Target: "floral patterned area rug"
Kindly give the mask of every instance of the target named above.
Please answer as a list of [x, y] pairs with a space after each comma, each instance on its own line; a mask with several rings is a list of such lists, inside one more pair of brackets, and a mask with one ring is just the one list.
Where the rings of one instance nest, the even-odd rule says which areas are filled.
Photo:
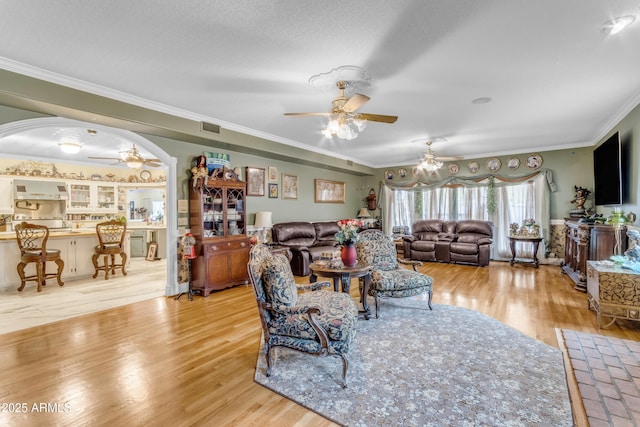
[[300, 353], [284, 348], [277, 348], [275, 363], [270, 377], [266, 377], [266, 363], [261, 346], [255, 373], [256, 382], [340, 425], [355, 426], [573, 426], [573, 421], [562, 355], [560, 350], [533, 339], [498, 321], [473, 310], [445, 305], [433, 305], [433, 311], [429, 311], [425, 301], [410, 298], [381, 300], [380, 319], [359, 320], [357, 335], [349, 356], [348, 388], [344, 389], [340, 386], [342, 363], [338, 357], [319, 357]]

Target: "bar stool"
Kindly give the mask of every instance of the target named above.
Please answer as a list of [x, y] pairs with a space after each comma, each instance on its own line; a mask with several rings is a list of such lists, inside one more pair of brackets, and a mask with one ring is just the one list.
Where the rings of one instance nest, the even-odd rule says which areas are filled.
[[[21, 284], [17, 291], [23, 291], [27, 281], [37, 281], [37, 292], [42, 292], [42, 285], [46, 285], [46, 279], [55, 277], [59, 286], [65, 285], [60, 278], [64, 267], [64, 262], [60, 257], [60, 250], [56, 249], [47, 249], [46, 246], [49, 235], [49, 230], [47, 226], [32, 224], [23, 222], [15, 226], [16, 237], [21, 253], [21, 261], [17, 266], [17, 270], [21, 280]], [[36, 263], [36, 274], [29, 276], [25, 276], [25, 266], [30, 263]], [[55, 262], [57, 266], [57, 273], [46, 273], [46, 263], [49, 261]]]
[[[123, 247], [126, 230], [126, 223], [116, 220], [109, 221], [100, 223], [95, 226], [99, 241], [99, 245], [95, 247], [95, 252], [92, 258], [95, 270], [94, 279], [98, 276], [99, 271], [105, 271], [105, 280], [109, 279], [109, 271], [114, 275], [117, 268], [121, 269], [123, 276], [127, 275], [125, 268], [127, 257]], [[101, 267], [98, 263], [99, 256], [103, 256], [104, 263]], [[121, 263], [116, 264], [116, 255], [120, 255]]]

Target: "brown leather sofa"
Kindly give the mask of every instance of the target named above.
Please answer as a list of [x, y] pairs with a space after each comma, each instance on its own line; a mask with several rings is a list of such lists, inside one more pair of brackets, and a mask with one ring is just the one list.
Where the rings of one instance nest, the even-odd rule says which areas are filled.
[[417, 220], [412, 226], [411, 235], [403, 236], [404, 257], [413, 260], [471, 264], [481, 266], [488, 266], [490, 258], [490, 250], [493, 233], [493, 224], [488, 221], [470, 220], [452, 221], [430, 220]]
[[274, 224], [272, 228], [272, 240], [274, 245], [286, 246], [290, 249], [292, 256], [290, 263], [293, 274], [297, 276], [307, 276], [311, 274], [309, 265], [316, 260], [318, 260], [323, 252], [329, 252], [337, 250], [337, 243], [335, 239], [335, 235], [340, 229], [336, 221], [325, 221], [323, 222], [290, 222]]

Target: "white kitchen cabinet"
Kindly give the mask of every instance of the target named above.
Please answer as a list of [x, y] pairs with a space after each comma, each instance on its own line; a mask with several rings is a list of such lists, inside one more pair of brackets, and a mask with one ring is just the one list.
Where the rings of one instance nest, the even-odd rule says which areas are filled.
[[69, 181], [68, 186], [69, 198], [66, 210], [67, 213], [117, 213], [118, 190], [116, 184], [111, 184], [102, 182], [82, 181]]
[[95, 236], [84, 236], [72, 237], [50, 238], [48, 244], [48, 248], [53, 248], [61, 250], [61, 257], [64, 262], [64, 267], [62, 276], [63, 280], [66, 278], [85, 277], [93, 275], [95, 271], [91, 259], [95, 247], [98, 243], [97, 235]]
[[4, 177], [0, 177], [0, 214], [13, 214], [14, 212], [13, 184], [13, 179]]

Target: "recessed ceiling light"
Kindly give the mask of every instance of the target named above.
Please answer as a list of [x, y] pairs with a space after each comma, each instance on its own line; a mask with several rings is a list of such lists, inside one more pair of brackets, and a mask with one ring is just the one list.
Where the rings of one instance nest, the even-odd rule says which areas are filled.
[[491, 98], [489, 97], [480, 97], [471, 101], [472, 104], [485, 104], [491, 102]]
[[602, 31], [608, 34], [612, 35], [616, 34], [620, 32], [630, 25], [635, 21], [635, 16], [630, 15], [615, 18], [605, 23], [602, 27]]

